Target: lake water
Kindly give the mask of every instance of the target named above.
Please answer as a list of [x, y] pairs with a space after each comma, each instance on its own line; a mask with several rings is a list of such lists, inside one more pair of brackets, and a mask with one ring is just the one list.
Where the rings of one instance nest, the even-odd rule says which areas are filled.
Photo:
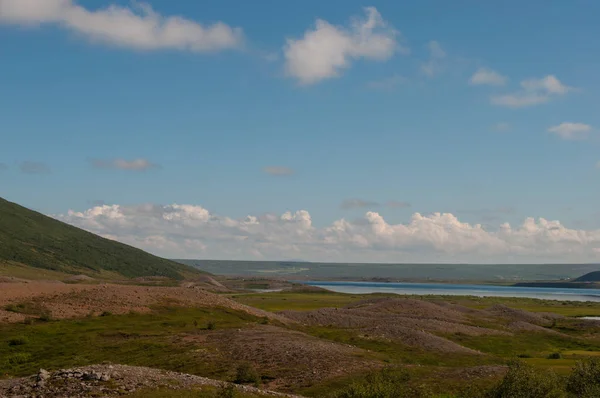
[[572, 301], [587, 301], [600, 302], [600, 289], [545, 288], [504, 286], [447, 284], [433, 283], [396, 283], [374, 282], [344, 282], [306, 281], [305, 284], [318, 287], [337, 292], [355, 294], [380, 293], [392, 293], [406, 295], [453, 295], [487, 297], [514, 297]]

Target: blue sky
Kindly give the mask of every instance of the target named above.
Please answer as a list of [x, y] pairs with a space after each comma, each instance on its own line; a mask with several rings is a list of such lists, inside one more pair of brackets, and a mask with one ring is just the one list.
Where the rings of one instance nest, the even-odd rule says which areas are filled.
[[[586, 236], [575, 259], [566, 251], [562, 260], [594, 260], [599, 223], [599, 100], [600, 28], [595, 17], [600, 14], [599, 2], [546, 0], [489, 2], [428, 0], [409, 2], [386, 1], [302, 2], [183, 1], [109, 2], [57, 0], [0, 0], [0, 98], [2, 142], [0, 149], [0, 196], [48, 214], [65, 216], [70, 209], [82, 213], [102, 203], [129, 208], [146, 205], [190, 204], [229, 219], [307, 210], [315, 234], [321, 234], [337, 220], [345, 219], [361, 227], [366, 211], [377, 212], [390, 226], [409, 225], [413, 214], [452, 213], [461, 222], [495, 231], [506, 221], [516, 228], [528, 217], [559, 220], [564, 228]], [[214, 235], [202, 234], [202, 250], [180, 251], [180, 242], [156, 253], [166, 255], [227, 257], [232, 243], [211, 251]], [[428, 252], [405, 258], [407, 244], [398, 236], [382, 260], [427, 259], [450, 252], [431, 241]], [[64, 220], [148, 249], [139, 236], [81, 218]], [[316, 251], [310, 243], [307, 258], [345, 260], [361, 247], [336, 246], [336, 255]], [[238, 257], [298, 258], [297, 254], [250, 247]], [[358, 234], [369, 241], [367, 259], [379, 259], [380, 242], [371, 228]], [[468, 261], [482, 261], [482, 253], [453, 248], [450, 253]], [[497, 256], [507, 260], [517, 250], [512, 246]], [[540, 258], [539, 248], [528, 253], [527, 262]], [[135, 29], [157, 22], [154, 30]], [[171, 22], [171, 33], [159, 32]], [[205, 30], [175, 29], [184, 25]]]

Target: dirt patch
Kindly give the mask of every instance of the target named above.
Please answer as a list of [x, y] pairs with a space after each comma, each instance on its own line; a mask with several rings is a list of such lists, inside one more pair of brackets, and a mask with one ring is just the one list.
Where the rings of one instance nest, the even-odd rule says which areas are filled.
[[222, 307], [246, 312], [259, 317], [265, 317], [283, 322], [290, 321], [277, 315], [241, 304], [227, 298], [193, 286], [188, 288], [182, 287], [136, 286], [104, 284], [96, 285], [33, 282], [28, 283], [12, 283], [0, 284], [0, 322], [18, 322], [25, 319], [25, 315], [13, 312], [6, 311], [7, 305], [25, 302], [30, 302], [35, 306], [46, 309], [51, 316], [58, 319], [66, 318], [81, 317], [91, 314], [98, 315], [105, 311], [117, 314], [124, 314], [131, 311], [143, 313], [150, 311], [153, 305], [166, 304], [190, 307], [198, 306], [205, 307]]
[[507, 320], [511, 322], [524, 322], [540, 326], [548, 326], [552, 325], [554, 319], [558, 319], [562, 318], [560, 315], [547, 313], [533, 313], [518, 309], [511, 308], [504, 305], [494, 305], [485, 311], [496, 317], [499, 317]]
[[[252, 363], [261, 374], [268, 376], [266, 383], [267, 388], [283, 391], [314, 385], [318, 381], [357, 372], [379, 368], [381, 363], [373, 360], [367, 359], [368, 351], [356, 347], [323, 340], [303, 333], [269, 325], [257, 325], [251, 328], [241, 329], [218, 330], [199, 337], [198, 341], [216, 348], [229, 358], [233, 358], [237, 361]], [[193, 335], [187, 337], [194, 339]]]
[[[41, 370], [37, 375], [26, 378], [0, 380], [0, 397], [27, 397], [32, 396], [51, 398], [100, 396], [105, 397], [115, 397], [141, 390], [142, 391], [161, 388], [166, 388], [174, 390], [195, 388], [205, 386], [222, 386], [222, 382], [198, 376], [150, 368], [119, 365], [95, 365], [78, 368], [60, 370], [52, 373]], [[278, 393], [247, 386], [233, 385], [237, 390], [266, 396], [294, 398], [299, 396]]]
[[407, 345], [434, 352], [457, 353], [476, 355], [481, 353], [442, 337], [449, 334], [461, 334], [469, 336], [511, 335], [510, 331], [486, 328], [471, 324], [471, 317], [465, 315], [465, 311], [459, 311], [454, 308], [418, 300], [399, 298], [382, 298], [362, 301], [340, 309], [328, 308], [305, 312], [287, 311], [279, 313], [289, 318], [306, 325], [332, 326], [357, 331], [364, 337], [397, 341]]

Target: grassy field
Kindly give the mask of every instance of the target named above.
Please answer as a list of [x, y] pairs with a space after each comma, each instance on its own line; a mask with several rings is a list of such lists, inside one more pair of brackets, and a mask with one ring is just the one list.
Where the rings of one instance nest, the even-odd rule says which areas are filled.
[[259, 323], [263, 320], [244, 313], [223, 309], [201, 309], [161, 308], [150, 314], [110, 315], [80, 319], [44, 322], [38, 321], [31, 324], [0, 324], [0, 376], [25, 376], [35, 373], [40, 367], [50, 369], [65, 368], [105, 362], [105, 361], [140, 366], [148, 366], [218, 378], [227, 377], [229, 363], [223, 363], [198, 360], [198, 354], [193, 348], [176, 341], [175, 336], [199, 332], [214, 328], [239, 328], [251, 323]]
[[[284, 292], [236, 294], [232, 296], [235, 300], [251, 306], [269, 311], [297, 310], [303, 311], [329, 307], [340, 307], [369, 298], [386, 297], [400, 297], [395, 294], [348, 294], [332, 292], [314, 292], [308, 293]], [[399, 296], [435, 302], [442, 301], [477, 309], [484, 309], [496, 304], [500, 304], [532, 312], [551, 312], [570, 317], [593, 316], [600, 316], [600, 303], [590, 302], [562, 301], [504, 297], [445, 296], [437, 295], [411, 295], [409, 296]]]

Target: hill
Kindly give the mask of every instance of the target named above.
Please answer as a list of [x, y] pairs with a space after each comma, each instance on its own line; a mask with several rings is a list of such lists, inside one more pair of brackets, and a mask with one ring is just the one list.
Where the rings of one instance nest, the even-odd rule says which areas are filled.
[[155, 256], [136, 248], [98, 236], [0, 198], [0, 271], [4, 268], [9, 275], [11, 269], [30, 270], [44, 274], [53, 275], [54, 273], [83, 274], [95, 277], [117, 278], [122, 277], [132, 278], [147, 276], [161, 276], [176, 279], [182, 279], [187, 275], [196, 275], [202, 272], [185, 265]]
[[586, 274], [580, 277], [575, 279], [574, 282], [600, 282], [600, 271], [594, 271]]
[[241, 276], [282, 277], [286, 279], [330, 280], [399, 281], [407, 282], [412, 281], [450, 281], [471, 283], [485, 281], [500, 283], [511, 283], [531, 281], [558, 281], [575, 278], [588, 272], [600, 269], [600, 264], [471, 264], [437, 263], [432, 264], [420, 263], [337, 263], [311, 262], [277, 261], [240, 261], [218, 260], [199, 260], [190, 259], [177, 261], [218, 275]]

